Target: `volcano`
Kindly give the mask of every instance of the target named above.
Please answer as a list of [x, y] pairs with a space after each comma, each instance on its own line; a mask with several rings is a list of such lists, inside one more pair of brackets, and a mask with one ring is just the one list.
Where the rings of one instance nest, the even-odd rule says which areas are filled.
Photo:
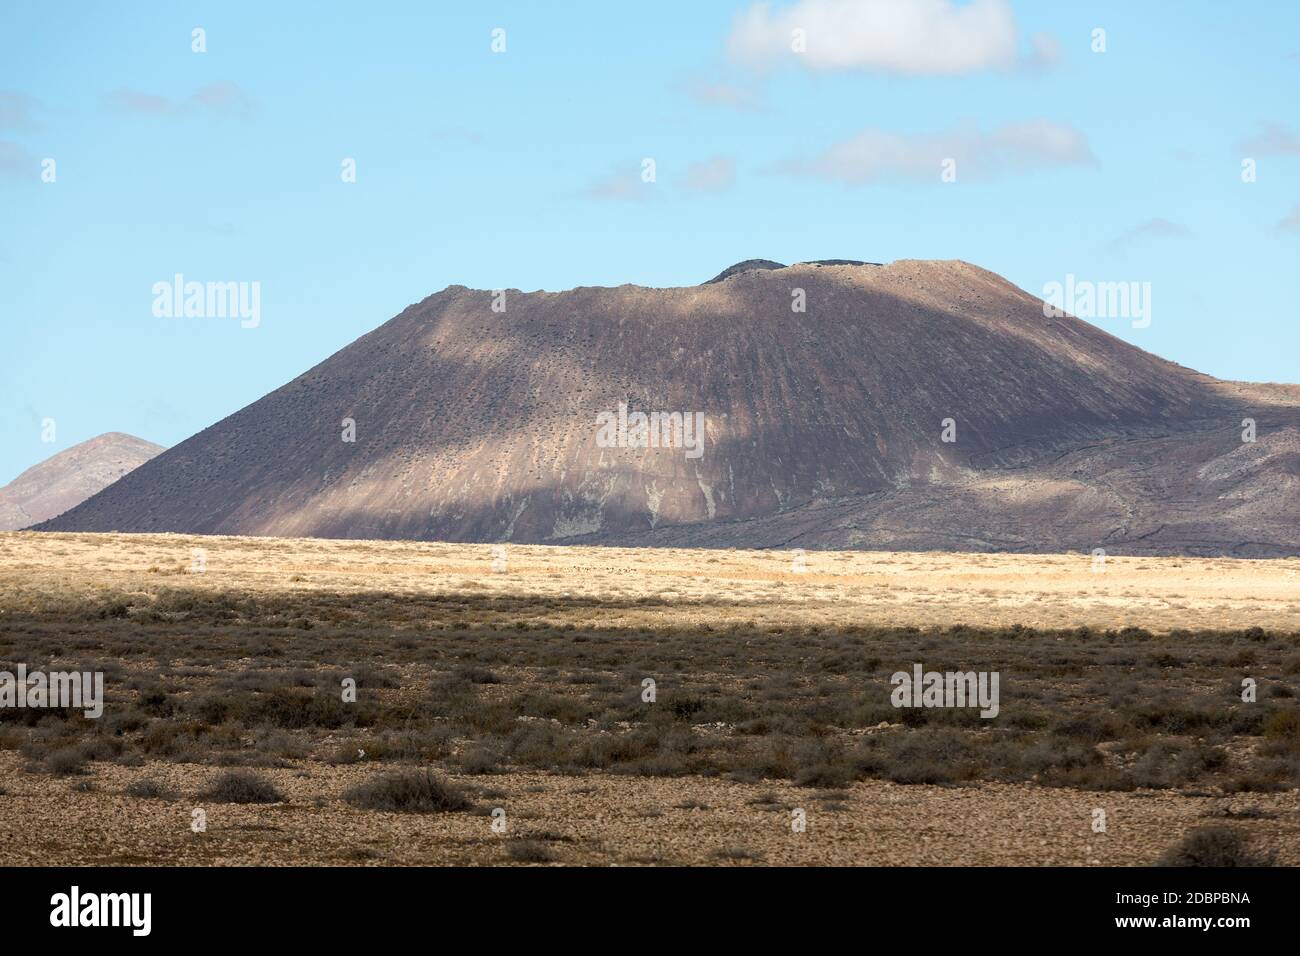
[[1070, 315], [1045, 315], [1043, 302], [991, 272], [961, 261], [824, 260], [787, 266], [761, 258], [740, 263], [701, 285], [675, 288], [581, 287], [562, 292], [483, 291], [455, 285], [424, 299], [270, 394], [154, 458], [40, 529], [501, 542], [837, 549], [1053, 551], [1075, 550], [1263, 556], [1300, 553], [1300, 387], [1225, 382], [1163, 360]]

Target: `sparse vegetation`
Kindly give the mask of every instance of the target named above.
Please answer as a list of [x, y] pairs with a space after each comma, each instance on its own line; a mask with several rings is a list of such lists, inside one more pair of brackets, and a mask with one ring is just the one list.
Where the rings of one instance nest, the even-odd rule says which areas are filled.
[[1159, 865], [1173, 867], [1250, 867], [1273, 866], [1275, 858], [1274, 854], [1256, 851], [1249, 837], [1243, 830], [1224, 826], [1207, 826], [1193, 830], [1160, 858]]
[[525, 863], [540, 863], [553, 862], [558, 858], [547, 845], [539, 840], [519, 838], [508, 840], [505, 844], [505, 854], [512, 862]]
[[[1300, 675], [1286, 673], [1300, 641], [1295, 634], [1193, 631], [1162, 637], [1135, 628], [1107, 631], [1058, 631], [1027, 628], [712, 625], [706, 642], [693, 629], [674, 626], [613, 628], [565, 623], [572, 610], [543, 599], [468, 596], [286, 593], [229, 595], [163, 590], [148, 613], [184, 608], [187, 630], [198, 636], [164, 675], [154, 675], [155, 660], [168, 646], [172, 623], [132, 612], [129, 626], [86, 609], [98, 655], [80, 666], [107, 669], [109, 693], [121, 702], [98, 723], [71, 713], [0, 710], [0, 747], [19, 748], [54, 774], [80, 774], [95, 761], [147, 759], [271, 768], [314, 756], [334, 762], [434, 761], [469, 775], [523, 769], [672, 776], [721, 773], [742, 781], [787, 779], [805, 787], [840, 787], [862, 778], [941, 786], [992, 779], [1105, 790], [1217, 787], [1226, 792], [1269, 791], [1300, 786], [1300, 724], [1293, 701]], [[973, 709], [896, 709], [889, 704], [889, 674], [919, 657], [930, 667], [999, 670], [1005, 709], [996, 721], [982, 721]], [[356, 702], [344, 702], [338, 689], [344, 672], [315, 660], [366, 660], [377, 627], [427, 635], [387, 645], [382, 664], [352, 664], [362, 690]], [[9, 625], [27, 628], [22, 654], [38, 659], [65, 652], [45, 616], [15, 615]], [[1239, 700], [1234, 659], [1249, 649], [1257, 672], [1272, 675], [1253, 704]], [[657, 701], [640, 699], [643, 676], [657, 675]], [[621, 606], [614, 600], [574, 605], [583, 612]], [[309, 632], [292, 624], [305, 618], [319, 622]], [[226, 623], [233, 612], [244, 623], [235, 630]], [[20, 651], [12, 636], [0, 653]], [[230, 669], [230, 655], [251, 663]]]
[[409, 813], [427, 813], [461, 811], [472, 809], [473, 803], [461, 790], [429, 770], [410, 770], [380, 774], [347, 791], [342, 799], [359, 809]]
[[242, 770], [224, 772], [216, 778], [211, 785], [197, 795], [198, 799], [218, 803], [253, 804], [265, 804], [285, 802], [285, 797], [269, 780], [259, 774]]
[[[104, 672], [107, 708], [97, 721], [75, 710], [0, 709], [0, 746], [31, 773], [95, 779], [105, 792], [147, 800], [169, 798], [161, 779], [191, 781], [217, 767], [224, 773], [199, 799], [279, 803], [313, 767], [347, 772], [347, 788], [308, 791], [304, 806], [336, 806], [340, 789], [353, 807], [400, 812], [471, 810], [470, 794], [520, 772], [586, 777], [592, 793], [613, 775], [682, 782], [672, 799], [630, 810], [638, 819], [682, 821], [717, 810], [716, 798], [701, 799], [692, 781], [739, 783], [774, 796], [753, 808], [764, 814], [800, 806], [829, 814], [853, 805], [854, 785], [865, 780], [912, 786], [960, 787], [985, 782], [1123, 793], [1144, 790], [1212, 796], [1285, 794], [1300, 788], [1300, 633], [1270, 628], [1068, 627], [881, 624], [860, 621], [834, 599], [805, 601], [792, 611], [769, 615], [763, 600], [734, 592], [666, 598], [645, 579], [572, 594], [485, 589], [430, 590], [425, 570], [416, 589], [337, 590], [202, 581], [146, 571], [178, 562], [142, 552], [138, 571], [87, 589], [61, 569], [38, 589], [0, 564], [0, 669], [56, 667]], [[997, 670], [1001, 675], [1001, 713], [986, 721], [973, 709], [894, 709], [889, 676], [918, 660], [932, 670]], [[347, 548], [350, 561], [386, 561], [405, 544], [316, 543], [310, 547]], [[719, 550], [709, 573], [769, 558]], [[1242, 668], [1258, 679], [1257, 700], [1242, 701]], [[132, 783], [112, 772], [158, 764]], [[535, 778], [509, 792], [540, 792], [549, 786]], [[1005, 562], [1005, 556], [970, 559], [972, 569]], [[343, 700], [343, 679], [356, 680], [357, 700]], [[643, 698], [645, 678], [655, 680], [655, 700]]]
[[87, 759], [85, 753], [80, 747], [75, 746], [61, 747], [48, 755], [45, 761], [46, 767], [50, 773], [56, 776], [66, 776], [82, 774], [86, 772]]
[[739, 862], [759, 862], [763, 860], [762, 854], [747, 848], [734, 846], [719, 849], [712, 854], [714, 858], [722, 861]]
[[174, 800], [177, 796], [175, 789], [161, 782], [150, 779], [141, 779], [131, 783], [124, 788], [124, 794], [140, 799], [161, 800]]

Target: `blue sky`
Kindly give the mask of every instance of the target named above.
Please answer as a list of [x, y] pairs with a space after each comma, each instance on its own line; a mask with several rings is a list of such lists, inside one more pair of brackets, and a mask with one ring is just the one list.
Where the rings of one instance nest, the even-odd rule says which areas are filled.
[[[0, 15], [0, 483], [56, 451], [106, 431], [125, 431], [169, 446], [257, 399], [414, 302], [448, 285], [558, 290], [578, 285], [691, 285], [744, 258], [962, 258], [998, 272], [1034, 294], [1065, 278], [1152, 283], [1151, 327], [1097, 320], [1103, 328], [1162, 356], [1224, 378], [1300, 382], [1300, 316], [1293, 284], [1300, 243], [1300, 4], [1277, 0], [1242, 9], [1218, 3], [805, 0], [763, 8], [751, 3], [374, 3], [364, 4], [8, 3]], [[260, 282], [261, 324], [247, 330], [231, 319], [155, 317], [151, 286], [178, 273], [197, 280]], [[934, 155], [958, 153], [956, 182], [942, 182]], [[791, 52], [791, 27], [806, 23], [804, 52]], [[356, 159], [356, 183], [341, 181], [343, 159]], [[205, 29], [207, 52], [192, 51], [193, 28]], [[56, 442], [42, 443], [41, 422], [56, 421]], [[55, 159], [55, 182], [41, 182], [43, 159]], [[655, 182], [641, 182], [643, 159], [655, 160]], [[1256, 161], [1256, 181], [1241, 181], [1245, 157]], [[491, 50], [493, 29], [505, 29], [505, 52]], [[1105, 29], [1105, 53], [1093, 52], [1093, 29]]]

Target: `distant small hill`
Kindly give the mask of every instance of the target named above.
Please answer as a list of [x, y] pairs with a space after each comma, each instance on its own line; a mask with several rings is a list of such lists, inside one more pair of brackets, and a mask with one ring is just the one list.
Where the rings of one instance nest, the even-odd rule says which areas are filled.
[[163, 451], [164, 447], [124, 433], [108, 432], [66, 449], [28, 469], [0, 490], [0, 532], [25, 528], [59, 515], [76, 506]]

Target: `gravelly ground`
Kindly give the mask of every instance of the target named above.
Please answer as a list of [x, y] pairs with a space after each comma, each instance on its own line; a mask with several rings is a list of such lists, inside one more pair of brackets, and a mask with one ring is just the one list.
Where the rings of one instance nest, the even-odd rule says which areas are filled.
[[[265, 771], [289, 799], [287, 803], [262, 806], [207, 804], [191, 798], [217, 771], [196, 766], [159, 763], [133, 769], [111, 765], [95, 768], [92, 792], [76, 792], [68, 781], [23, 772], [12, 754], [0, 754], [6, 795], [0, 797], [0, 865], [265, 865], [356, 864], [391, 865], [512, 863], [506, 848], [511, 839], [537, 837], [561, 864], [961, 865], [1142, 865], [1152, 863], [1184, 830], [1220, 819], [1209, 815], [1228, 807], [1237, 814], [1248, 808], [1276, 815], [1233, 821], [1251, 834], [1259, 847], [1276, 849], [1279, 864], [1300, 865], [1300, 793], [1250, 794], [1213, 798], [1151, 792], [1108, 794], [996, 784], [967, 787], [901, 786], [875, 780], [856, 784], [832, 800], [819, 799], [817, 792], [783, 783], [744, 784], [714, 779], [516, 774], [460, 779], [464, 785], [490, 788], [473, 812], [411, 815], [356, 810], [338, 799], [344, 788], [365, 777], [370, 767], [315, 765]], [[143, 778], [167, 781], [182, 794], [174, 801], [144, 800], [122, 795], [124, 785]], [[506, 834], [493, 833], [489, 813], [495, 806], [506, 809]], [[191, 813], [198, 806], [207, 812], [207, 832], [191, 832]], [[806, 810], [806, 832], [791, 832], [792, 809]], [[1106, 810], [1106, 833], [1092, 833], [1093, 812]], [[776, 802], [754, 803], [769, 794]]]

